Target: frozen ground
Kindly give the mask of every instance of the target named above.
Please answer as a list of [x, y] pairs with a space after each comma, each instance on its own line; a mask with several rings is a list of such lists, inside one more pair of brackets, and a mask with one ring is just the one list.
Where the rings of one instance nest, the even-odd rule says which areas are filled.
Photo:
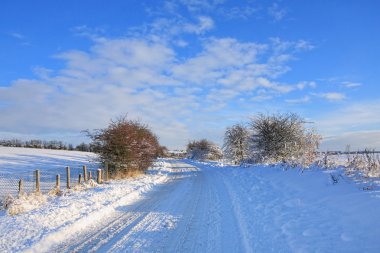
[[[0, 252], [180, 252], [380, 252], [380, 194], [377, 190], [365, 191], [362, 185], [348, 178], [338, 170], [334, 171], [311, 170], [301, 171], [297, 169], [284, 170], [280, 167], [261, 166], [245, 167], [223, 166], [212, 163], [197, 163], [186, 160], [161, 160], [144, 176], [131, 180], [117, 181], [83, 191], [69, 193], [61, 197], [52, 198], [38, 209], [15, 216], [8, 216], [4, 211], [0, 211]], [[331, 175], [339, 179], [334, 184]]]

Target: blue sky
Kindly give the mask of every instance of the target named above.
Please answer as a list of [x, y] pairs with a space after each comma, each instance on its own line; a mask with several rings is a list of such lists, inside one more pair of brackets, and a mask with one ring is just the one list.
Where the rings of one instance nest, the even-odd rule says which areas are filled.
[[206, 138], [221, 144], [226, 126], [244, 122], [259, 112], [295, 112], [315, 123], [311, 124], [324, 136], [323, 149], [344, 149], [348, 143], [354, 148], [380, 148], [380, 89], [379, 85], [380, 31], [379, 1], [268, 1], [188, 0], [166, 1], [29, 1], [5, 0], [0, 5], [0, 137], [61, 139], [74, 144], [86, 139], [80, 130], [105, 127], [110, 119], [128, 113], [129, 117], [147, 122], [160, 138], [161, 143], [171, 148], [181, 148], [191, 139]]

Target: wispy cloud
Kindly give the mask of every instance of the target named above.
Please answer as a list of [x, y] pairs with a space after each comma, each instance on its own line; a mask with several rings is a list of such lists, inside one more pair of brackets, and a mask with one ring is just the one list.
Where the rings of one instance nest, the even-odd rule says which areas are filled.
[[362, 83], [355, 82], [351, 82], [345, 81], [341, 83], [343, 84], [342, 85], [347, 88], [356, 88], [362, 86]]
[[302, 40], [300, 40], [296, 42], [296, 49], [303, 50], [311, 50], [315, 48], [315, 44], [314, 46], [310, 41]]
[[317, 129], [319, 129], [324, 136], [324, 139], [322, 143], [322, 149], [344, 150], [346, 145], [351, 145], [352, 150], [368, 148], [373, 148], [380, 149], [380, 132], [379, 128], [380, 122], [380, 117], [378, 117], [378, 111], [380, 111], [380, 100], [371, 100], [373, 101], [350, 102], [341, 107], [327, 111], [315, 118]]
[[[128, 33], [130, 37], [143, 37], [147, 39], [158, 41], [162, 41], [164, 40], [168, 43], [176, 43], [180, 46], [187, 42], [181, 36], [188, 34], [192, 34], [197, 36], [204, 35], [213, 29], [215, 25], [214, 20], [208, 16], [203, 15], [201, 16], [197, 16], [190, 19], [181, 16], [172, 18], [160, 18], [154, 19], [151, 23], [131, 28]], [[93, 37], [97, 38], [99, 33], [95, 33]]]
[[304, 90], [306, 88], [310, 88], [315, 89], [317, 87], [317, 83], [313, 81], [308, 82], [304, 81], [302, 82], [300, 82], [296, 85], [299, 90]]
[[19, 33], [14, 32], [9, 34], [14, 38], [21, 40], [24, 40], [26, 37], [23, 35]]
[[348, 144], [350, 147], [351, 151], [362, 150], [366, 148], [380, 150], [380, 131], [357, 131], [355, 132], [348, 132], [341, 134], [337, 135], [325, 136], [321, 144], [321, 150], [344, 150]]
[[180, 0], [179, 2], [185, 6], [186, 6], [187, 9], [192, 12], [197, 12], [206, 10], [210, 11], [211, 10], [215, 10], [216, 8], [217, 7], [225, 2], [225, 0]]
[[240, 6], [234, 6], [230, 8], [220, 8], [218, 9], [218, 13], [222, 16], [228, 19], [247, 19], [254, 15], [258, 13], [259, 11], [258, 9], [252, 6], [247, 4], [248, 5]]
[[13, 32], [9, 34], [11, 37], [19, 41], [19, 44], [23, 46], [30, 46], [31, 44], [28, 40], [26, 36], [23, 34], [15, 32]]
[[312, 94], [318, 97], [326, 99], [330, 101], [340, 101], [346, 99], [346, 95], [344, 93], [334, 92], [330, 92], [326, 93], [314, 93]]
[[364, 130], [377, 129], [380, 124], [380, 117], [378, 117], [378, 111], [380, 111], [380, 101], [375, 100], [373, 101], [351, 103], [341, 108], [336, 109], [325, 113], [319, 118], [317, 122], [321, 129], [326, 129], [328, 133], [339, 134], [346, 131], [355, 131]]
[[251, 100], [255, 102], [260, 102], [273, 99], [273, 96], [269, 95], [260, 95], [253, 97]]
[[273, 18], [276, 22], [280, 21], [284, 19], [287, 13], [287, 11], [285, 8], [279, 7], [281, 6], [277, 3], [274, 3], [268, 8], [268, 12], [269, 16]]
[[104, 35], [106, 30], [104, 28], [100, 27], [90, 27], [86, 25], [80, 25], [71, 28], [71, 32], [76, 35], [86, 37], [93, 40], [97, 39], [103, 36]]
[[201, 34], [207, 31], [212, 29], [214, 26], [214, 21], [209, 17], [204, 16], [200, 16], [199, 18], [198, 16], [199, 23], [195, 24], [189, 24], [189, 23], [184, 25], [184, 31], [186, 31], [190, 33]]
[[35, 75], [42, 80], [46, 79], [50, 78], [49, 77], [53, 72], [53, 70], [38, 66], [32, 69]]
[[311, 100], [310, 96], [303, 96], [305, 97], [294, 99], [288, 99], [284, 100], [288, 103], [293, 104], [301, 104], [309, 102]]

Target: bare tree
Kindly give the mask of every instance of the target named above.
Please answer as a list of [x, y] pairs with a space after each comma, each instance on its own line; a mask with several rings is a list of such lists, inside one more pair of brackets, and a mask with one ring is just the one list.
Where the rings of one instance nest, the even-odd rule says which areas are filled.
[[219, 145], [218, 145], [214, 143], [210, 143], [209, 150], [207, 157], [208, 160], [219, 160], [223, 158], [223, 152]]
[[158, 150], [157, 151], [157, 157], [168, 157], [169, 150], [168, 149], [166, 146], [159, 146]]
[[147, 126], [137, 121], [127, 120], [126, 116], [125, 116], [113, 121], [113, 119], [107, 128], [96, 130], [92, 133], [88, 131], [88, 135], [92, 140], [92, 146], [94, 147], [94, 151], [99, 154], [101, 161], [111, 163], [113, 164], [111, 173], [115, 176], [120, 177], [127, 176], [138, 172], [142, 172], [146, 170], [160, 153], [160, 148], [157, 137], [153, 134]]
[[280, 162], [278, 161], [289, 162], [293, 162], [304, 165], [307, 165], [313, 162], [321, 137], [314, 130], [306, 128], [304, 119], [293, 113], [288, 113], [286, 114], [278, 114], [268, 115], [260, 114], [256, 117], [252, 119], [250, 124], [253, 134], [250, 139], [252, 149], [251, 154], [255, 160], [259, 161]]
[[222, 149], [221, 151], [220, 147], [213, 143], [205, 139], [201, 139], [203, 140], [189, 142], [187, 146], [187, 153], [189, 158], [197, 160], [217, 160], [222, 158], [223, 156]]
[[245, 159], [246, 159], [249, 151], [248, 146], [249, 132], [247, 128], [240, 124], [236, 124], [231, 127], [228, 127], [225, 133], [224, 139], [224, 143], [223, 147], [224, 153], [227, 158], [232, 160], [237, 164], [241, 162]]

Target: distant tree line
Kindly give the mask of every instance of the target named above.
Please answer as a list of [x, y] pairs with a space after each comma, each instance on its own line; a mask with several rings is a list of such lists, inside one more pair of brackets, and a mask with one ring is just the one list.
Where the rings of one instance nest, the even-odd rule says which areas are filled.
[[64, 150], [72, 150], [88, 152], [92, 152], [94, 149], [93, 145], [84, 143], [75, 146], [71, 144], [67, 144], [61, 141], [55, 140], [50, 140], [50, 141], [35, 139], [25, 141], [18, 139], [11, 139], [7, 140], [3, 139], [5, 140], [0, 140], [0, 146], [11, 147], [19, 147], [32, 148], [43, 149]]

